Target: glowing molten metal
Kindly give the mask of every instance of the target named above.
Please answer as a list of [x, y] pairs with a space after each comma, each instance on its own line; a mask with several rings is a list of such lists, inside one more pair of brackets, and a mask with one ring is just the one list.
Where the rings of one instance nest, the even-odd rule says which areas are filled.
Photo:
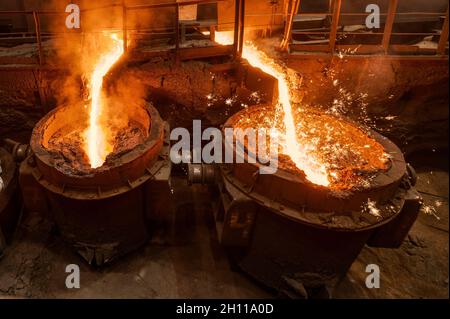
[[[243, 48], [242, 57], [246, 59], [252, 66], [260, 69], [264, 72], [274, 77], [278, 80], [278, 91], [279, 95], [278, 102], [283, 109], [285, 130], [285, 141], [283, 147], [284, 153], [290, 157], [297, 167], [305, 173], [307, 179], [313, 183], [318, 185], [327, 186], [330, 184], [329, 177], [325, 164], [320, 161], [313, 153], [315, 149], [314, 145], [310, 144], [302, 144], [298, 142], [296, 131], [296, 124], [293, 118], [290, 93], [286, 75], [281, 66], [263, 52], [257, 49], [255, 45], [250, 42], [246, 41]], [[223, 45], [229, 45], [233, 43], [233, 32], [227, 31], [223, 32], [216, 32], [215, 37], [216, 42]]]
[[96, 168], [102, 166], [108, 154], [113, 151], [113, 147], [109, 141], [110, 138], [107, 127], [103, 126], [100, 122], [100, 117], [105, 103], [102, 94], [102, 90], [103, 78], [120, 57], [123, 55], [123, 40], [119, 39], [117, 34], [111, 34], [107, 39], [111, 44], [111, 50], [101, 55], [101, 56], [98, 62], [95, 66], [92, 74], [89, 79], [89, 94], [91, 98], [91, 102], [89, 118], [89, 125], [84, 133], [85, 137], [85, 142], [84, 149], [88, 156], [91, 167]]

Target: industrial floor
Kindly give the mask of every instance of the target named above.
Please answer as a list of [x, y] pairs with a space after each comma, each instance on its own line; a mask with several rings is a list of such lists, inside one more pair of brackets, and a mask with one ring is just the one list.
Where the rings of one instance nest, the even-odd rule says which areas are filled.
[[[205, 189], [200, 186], [188, 187], [186, 181], [178, 177], [174, 179], [173, 188], [180, 209], [188, 210], [192, 217], [180, 235], [180, 244], [168, 245], [154, 242], [106, 267], [99, 270], [92, 269], [75, 253], [70, 249], [52, 229], [50, 224], [35, 214], [26, 216], [19, 227], [15, 239], [0, 261], [0, 298], [217, 298], [276, 298], [276, 293], [269, 291], [245, 275], [231, 268], [226, 256], [218, 243], [211, 214], [211, 206]], [[352, 266], [344, 280], [336, 288], [332, 297], [337, 298], [448, 298], [448, 191], [448, 156], [437, 152], [409, 158], [416, 169], [418, 176], [417, 188], [423, 196], [426, 208], [421, 212], [408, 237], [399, 249], [378, 249], [366, 247]], [[365, 285], [365, 266], [370, 263], [378, 264], [381, 272], [381, 288], [368, 290]], [[67, 264], [79, 264], [81, 272], [81, 289], [66, 289], [65, 284]]]

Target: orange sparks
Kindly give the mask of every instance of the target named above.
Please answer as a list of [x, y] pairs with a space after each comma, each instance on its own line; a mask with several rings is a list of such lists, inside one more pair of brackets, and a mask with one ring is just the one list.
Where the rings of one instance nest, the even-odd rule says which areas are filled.
[[95, 65], [94, 70], [89, 80], [89, 83], [91, 102], [89, 118], [89, 125], [84, 133], [85, 137], [85, 150], [88, 156], [91, 167], [96, 168], [102, 166], [108, 154], [113, 151], [113, 147], [108, 140], [108, 133], [107, 128], [103, 127], [100, 122], [100, 116], [104, 107], [104, 100], [102, 96], [102, 92], [103, 78], [111, 68], [123, 54], [123, 40], [119, 39], [118, 35], [114, 33], [109, 36], [108, 39], [111, 43], [112, 49], [101, 56], [99, 62]]
[[[314, 145], [307, 145], [301, 144], [297, 141], [295, 122], [292, 113], [291, 97], [287, 78], [280, 65], [261, 51], [257, 49], [255, 45], [247, 41], [244, 45], [242, 55], [252, 66], [260, 69], [264, 72], [274, 77], [278, 80], [278, 87], [279, 97], [278, 102], [282, 107], [284, 115], [284, 122], [286, 130], [285, 135], [284, 153], [289, 156], [296, 166], [304, 172], [308, 180], [317, 185], [328, 186], [330, 183], [327, 170], [325, 164], [320, 162], [314, 155], [313, 152], [315, 149]], [[229, 45], [233, 43], [233, 31], [215, 32], [215, 42], [224, 45]]]

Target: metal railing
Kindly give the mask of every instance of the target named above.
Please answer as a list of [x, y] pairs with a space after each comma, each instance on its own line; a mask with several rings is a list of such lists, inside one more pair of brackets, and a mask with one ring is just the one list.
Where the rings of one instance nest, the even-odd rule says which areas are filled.
[[[164, 8], [173, 8], [174, 12], [173, 31], [169, 31], [164, 34], [174, 39], [174, 52], [177, 57], [180, 50], [181, 35], [179, 31], [183, 31], [180, 22], [179, 15], [180, 7], [185, 6], [203, 4], [214, 4], [225, 0], [189, 0], [181, 2], [157, 3], [131, 6], [126, 4], [126, 1], [122, 0], [121, 3], [115, 3], [83, 9], [79, 10], [81, 14], [98, 10], [116, 8], [122, 8], [122, 24], [121, 31], [123, 35], [124, 51], [127, 52], [129, 48], [129, 33], [132, 31], [139, 31], [143, 34], [149, 34], [158, 30], [154, 28], [150, 30], [130, 30], [128, 23], [128, 16], [129, 12], [134, 11], [154, 10]], [[34, 36], [38, 49], [38, 60], [39, 66], [45, 65], [44, 56], [44, 52], [42, 44], [42, 35], [40, 18], [45, 15], [67, 15], [67, 13], [59, 11], [53, 11], [38, 10], [34, 11], [0, 11], [0, 16], [5, 15], [32, 15], [34, 23], [34, 34], [30, 34], [30, 32], [14, 34], [25, 34]], [[230, 46], [226, 46], [226, 50], [219, 50], [218, 54], [232, 54], [237, 57], [242, 50], [243, 32], [244, 22], [243, 24], [245, 0], [235, 0], [235, 5], [236, 9], [234, 25], [235, 33], [235, 43]], [[208, 27], [210, 32], [209, 38], [214, 41], [214, 35], [218, 24], [211, 23]], [[58, 34], [71, 33], [74, 32], [48, 32], [44, 35], [51, 37]], [[160, 28], [159, 31], [167, 31], [167, 28]], [[9, 34], [0, 34], [1, 37]], [[197, 47], [194, 49], [202, 49], [202, 47]], [[85, 32], [80, 28], [80, 33]], [[166, 47], [166, 51], [171, 50]], [[213, 56], [214, 52], [210, 51]]]
[[[286, 21], [284, 36], [280, 46], [282, 50], [300, 51], [315, 52], [326, 52], [331, 54], [335, 54], [344, 51], [356, 52], [360, 54], [381, 53], [387, 54], [394, 53], [421, 53], [432, 54], [441, 56], [446, 54], [446, 48], [448, 40], [449, 28], [449, 10], [447, 5], [447, 12], [397, 12], [398, 4], [399, 0], [389, 0], [389, 6], [386, 13], [380, 13], [380, 16], [385, 18], [384, 29], [380, 32], [356, 32], [340, 30], [339, 23], [341, 17], [367, 17], [368, 13], [363, 13], [351, 12], [345, 13], [341, 12], [342, 0], [334, 0], [330, 12], [312, 13], [305, 13], [299, 12], [299, 8], [300, 0], [290, 0], [290, 9]], [[404, 16], [424, 16], [438, 18], [445, 16], [440, 32], [393, 32], [396, 17], [402, 17]], [[330, 18], [330, 30], [324, 31], [297, 30], [293, 31], [294, 17], [298, 15], [305, 17], [311, 17], [324, 16]], [[392, 44], [391, 40], [393, 36], [399, 37], [406, 36], [440, 36], [435, 49], [428, 48], [422, 49], [413, 44]], [[354, 43], [350, 44], [339, 44], [340, 37], [344, 37], [349, 35], [369, 37], [372, 36], [380, 37], [381, 41], [377, 44]], [[293, 42], [293, 33], [297, 35], [317, 35], [325, 37], [328, 44], [312, 44], [304, 43], [300, 44]]]
[[[342, 52], [355, 52], [359, 54], [403, 52], [425, 53], [440, 56], [445, 55], [449, 30], [448, 6], [446, 13], [438, 12], [397, 12], [398, 0], [389, 0], [389, 7], [387, 12], [379, 14], [385, 18], [383, 31], [363, 33], [339, 30], [339, 21], [341, 17], [366, 17], [368, 13], [341, 12], [342, 0], [334, 0], [330, 12], [320, 13], [298, 13], [300, 0], [290, 0], [290, 9], [283, 14], [286, 19], [284, 37], [280, 46], [284, 50], [314, 52], [335, 54]], [[218, 3], [227, 0], [189, 0], [182, 2], [160, 3], [130, 6], [126, 4], [126, 0], [120, 2], [88, 8], [81, 10], [81, 14], [97, 10], [115, 8], [122, 9], [122, 27], [118, 29], [123, 33], [124, 45], [124, 50], [128, 51], [129, 35], [134, 32], [135, 38], [142, 37], [160, 36], [173, 39], [174, 49], [163, 48], [164, 53], [173, 49], [175, 57], [179, 56], [180, 46], [184, 39], [184, 24], [180, 23], [179, 14], [180, 7], [189, 5]], [[330, 31], [306, 31], [296, 30], [295, 35], [319, 35], [328, 36], [328, 44], [303, 44], [293, 43], [292, 30], [294, 19], [297, 13], [301, 16], [328, 16], [330, 21]], [[244, 14], [245, 0], [235, 0], [235, 14], [234, 21], [225, 23], [227, 28], [234, 28], [235, 34], [234, 44], [225, 48], [216, 46], [216, 53], [210, 46], [206, 48], [198, 47], [192, 48], [189, 56], [195, 56], [194, 50], [199, 50], [198, 55], [202, 56], [201, 50], [207, 49], [203, 56], [232, 54], [238, 58], [242, 49], [244, 22], [245, 16], [253, 16], [249, 13]], [[130, 12], [160, 9], [161, 8], [174, 8], [173, 23], [170, 28], [132, 29], [128, 24], [128, 16]], [[445, 17], [440, 34], [428, 32], [393, 32], [394, 21], [397, 16], [416, 16]], [[44, 38], [52, 37], [68, 32], [41, 32], [41, 16], [54, 15], [66, 16], [66, 12], [38, 10], [39, 11], [0, 11], [0, 16], [5, 15], [32, 15], [34, 23], [34, 34], [27, 32], [28, 36], [34, 36], [38, 49], [38, 62], [40, 67], [45, 64], [45, 57], [42, 43]], [[436, 36], [439, 35], [439, 40], [436, 49], [420, 49], [414, 45], [397, 45], [391, 43], [391, 37], [396, 36]], [[380, 44], [339, 44], [340, 38], [350, 35], [369, 37], [381, 37]], [[214, 32], [219, 26], [218, 22], [208, 24], [210, 40], [214, 40]], [[0, 34], [0, 37], [8, 35]]]

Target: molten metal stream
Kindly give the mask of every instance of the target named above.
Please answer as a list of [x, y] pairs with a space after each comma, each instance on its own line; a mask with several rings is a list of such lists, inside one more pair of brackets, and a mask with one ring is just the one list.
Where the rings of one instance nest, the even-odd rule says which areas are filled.
[[[288, 82], [286, 75], [281, 66], [263, 52], [257, 49], [255, 45], [247, 41], [244, 45], [242, 55], [252, 66], [260, 69], [264, 72], [274, 77], [278, 80], [278, 86], [279, 98], [278, 103], [282, 106], [284, 115], [284, 124], [286, 129], [285, 136], [284, 153], [289, 156], [296, 166], [304, 172], [308, 180], [317, 185], [327, 186], [330, 184], [329, 177], [325, 164], [320, 161], [312, 152], [316, 148], [311, 144], [300, 144], [297, 139], [295, 122], [292, 113], [292, 109], [291, 100]], [[215, 32], [215, 41], [220, 44], [225, 45], [229, 45], [233, 43], [233, 31]]]
[[110, 69], [117, 61], [123, 53], [123, 40], [119, 39], [117, 34], [111, 34], [110, 38], [113, 43], [112, 50], [101, 56], [100, 60], [96, 65], [90, 79], [90, 89], [91, 103], [89, 119], [89, 125], [85, 133], [85, 150], [88, 156], [91, 167], [96, 168], [102, 166], [108, 154], [113, 151], [113, 147], [108, 140], [108, 133], [107, 128], [102, 126], [100, 122], [100, 117], [104, 104], [104, 100], [102, 96], [102, 86], [104, 77]]

